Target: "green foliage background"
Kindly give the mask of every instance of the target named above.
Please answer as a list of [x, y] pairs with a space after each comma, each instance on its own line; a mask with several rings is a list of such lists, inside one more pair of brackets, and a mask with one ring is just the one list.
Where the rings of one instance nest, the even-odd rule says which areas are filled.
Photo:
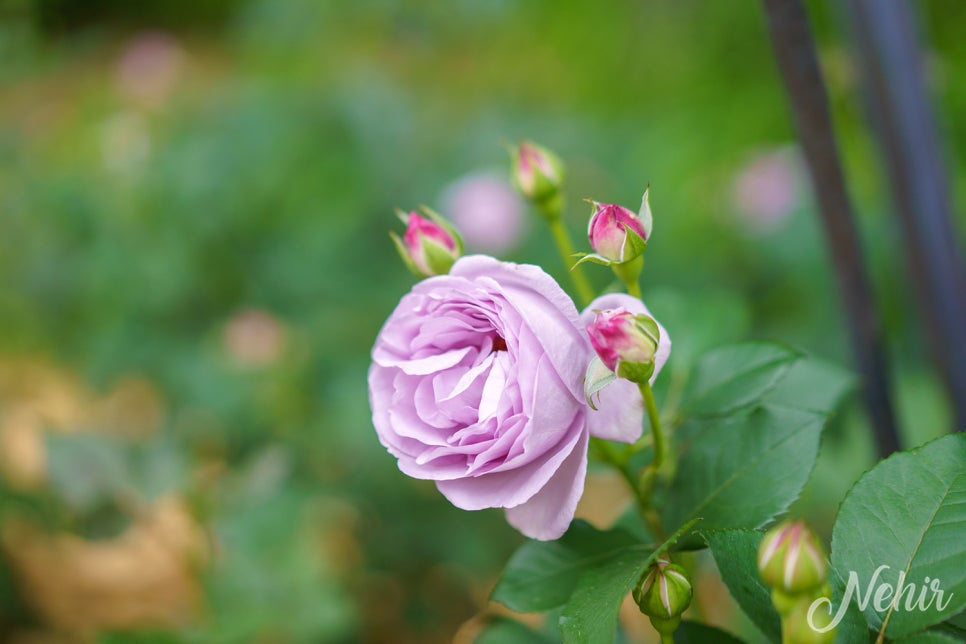
[[[850, 362], [841, 313], [807, 185], [788, 218], [765, 230], [751, 228], [732, 198], [735, 175], [757, 152], [792, 145], [794, 138], [758, 4], [727, 2], [457, 2], [217, 0], [131, 3], [5, 0], [0, 7], [0, 361], [14, 365], [25, 359], [56, 366], [100, 393], [132, 373], [150, 382], [164, 402], [161, 429], [147, 440], [49, 436], [50, 483], [40, 492], [4, 491], [0, 521], [26, 515], [54, 530], [109, 538], [131, 520], [117, 499], [130, 493], [147, 502], [165, 490], [185, 496], [219, 548], [203, 574], [206, 606], [201, 617], [175, 629], [101, 634], [105, 641], [445, 641], [481, 608], [502, 564], [521, 541], [496, 511], [465, 513], [448, 506], [429, 483], [406, 479], [377, 441], [369, 420], [365, 381], [369, 349], [382, 322], [410, 283], [387, 237], [393, 207], [441, 206], [441, 188], [465, 173], [508, 166], [501, 144], [527, 137], [553, 148], [569, 164], [568, 222], [577, 236], [585, 223], [584, 197], [636, 206], [648, 181], [656, 222], [643, 283], [646, 300], [675, 340], [675, 360], [688, 363], [701, 348], [749, 337], [778, 339], [845, 366]], [[891, 215], [874, 144], [864, 123], [858, 72], [836, 2], [812, 2], [812, 9], [844, 155], [895, 364], [894, 379], [907, 446], [949, 431], [948, 407], [928, 361], [905, 269], [901, 237]], [[951, 0], [919, 2], [930, 83], [944, 132], [958, 213], [966, 212], [966, 84], [966, 5]], [[853, 401], [826, 434], [817, 472], [798, 505], [828, 535], [839, 499], [872, 459], [864, 418]], [[173, 90], [160, 105], [140, 105], [118, 89], [117, 64], [129, 43], [149, 29], [173, 36], [185, 59]], [[241, 368], [224, 347], [224, 328], [239, 312], [253, 308], [268, 312], [286, 332], [283, 354], [265, 367]], [[7, 569], [0, 576], [0, 638], [46, 626]], [[537, 220], [507, 259], [540, 263], [563, 281], [567, 276]], [[120, 123], [147, 144], [142, 151], [106, 151], [108, 133]], [[333, 525], [347, 541], [347, 551], [320, 547]], [[222, 469], [203, 485], [193, 473], [214, 462]], [[94, 499], [79, 503], [71, 492], [83, 487]], [[599, 286], [606, 282], [604, 269], [590, 271]]]

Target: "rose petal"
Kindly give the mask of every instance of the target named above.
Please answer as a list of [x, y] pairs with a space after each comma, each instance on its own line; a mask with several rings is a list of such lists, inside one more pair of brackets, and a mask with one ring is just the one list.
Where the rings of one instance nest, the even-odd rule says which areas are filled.
[[566, 436], [558, 443], [558, 449], [542, 458], [513, 469], [485, 474], [480, 476], [437, 481], [437, 487], [446, 498], [457, 507], [467, 510], [475, 510], [494, 507], [512, 507], [525, 502], [540, 490], [555, 474], [580, 441], [587, 442], [583, 416], [579, 416], [568, 429]]
[[587, 465], [588, 440], [585, 434], [545, 486], [525, 503], [506, 510], [507, 521], [527, 537], [540, 540], [552, 540], [561, 537], [569, 526], [583, 491]]

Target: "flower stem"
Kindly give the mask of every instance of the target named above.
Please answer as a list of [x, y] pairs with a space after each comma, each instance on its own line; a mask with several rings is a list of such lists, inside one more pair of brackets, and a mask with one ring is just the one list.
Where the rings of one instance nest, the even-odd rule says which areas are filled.
[[579, 265], [571, 268], [570, 264], [574, 261], [573, 256], [574, 252], [572, 243], [567, 230], [558, 212], [557, 216], [546, 216], [553, 237], [559, 252], [565, 264], [568, 268], [574, 286], [583, 307], [587, 306], [594, 299], [594, 290], [583, 272], [583, 267]]
[[664, 460], [664, 437], [661, 427], [659, 415], [653, 393], [649, 383], [643, 382], [639, 387], [651, 427], [651, 433], [653, 440], [653, 459], [650, 465], [646, 467], [641, 471], [636, 491], [644, 517], [655, 536], [663, 539], [663, 531], [658, 517], [651, 504], [651, 497], [658, 472]]
[[639, 277], [644, 265], [643, 254], [631, 260], [620, 264], [613, 264], [611, 267], [614, 273], [621, 281], [625, 286], [630, 296], [641, 299], [642, 295], [639, 283]]
[[661, 634], [661, 644], [674, 644], [674, 639], [672, 634]]
[[617, 470], [623, 478], [632, 492], [640, 514], [655, 538], [660, 541], [664, 541], [664, 534], [658, 516], [650, 505], [649, 500], [642, 492], [644, 488], [627, 466], [627, 454], [619, 454], [611, 443], [603, 439], [591, 438], [591, 444], [596, 450], [598, 455]]
[[627, 283], [628, 294], [641, 300], [642, 296], [641, 290], [639, 285], [636, 281], [632, 281], [634, 282]]
[[659, 416], [654, 395], [649, 383], [646, 382], [639, 385], [640, 390], [651, 427], [651, 431], [653, 438], [653, 446], [654, 456], [651, 466], [656, 472], [663, 464], [664, 450], [664, 438]]

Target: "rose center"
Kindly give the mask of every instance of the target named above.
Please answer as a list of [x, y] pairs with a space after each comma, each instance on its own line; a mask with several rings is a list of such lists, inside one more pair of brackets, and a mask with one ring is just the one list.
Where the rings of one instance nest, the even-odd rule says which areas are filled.
[[507, 351], [508, 347], [504, 338], [498, 335], [493, 338], [492, 343], [492, 351]]

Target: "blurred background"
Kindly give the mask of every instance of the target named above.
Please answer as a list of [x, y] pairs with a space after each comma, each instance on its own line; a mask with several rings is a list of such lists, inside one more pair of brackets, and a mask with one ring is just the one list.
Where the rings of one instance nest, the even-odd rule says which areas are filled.
[[[506, 144], [528, 137], [557, 151], [569, 166], [568, 222], [580, 242], [589, 210], [583, 197], [636, 207], [648, 181], [656, 224], [643, 279], [645, 299], [674, 338], [676, 366], [715, 344], [752, 337], [783, 340], [845, 367], [851, 359], [839, 299], [758, 2], [486, 2], [262, 0], [0, 0], [0, 642], [471, 642], [502, 564], [522, 540], [496, 511], [465, 513], [449, 506], [430, 483], [405, 478], [377, 440], [369, 418], [365, 376], [374, 335], [412, 280], [396, 257], [386, 231], [401, 228], [391, 209], [430, 205], [458, 223], [471, 249], [543, 265], [566, 285], [566, 272], [540, 222], [508, 187]], [[855, 56], [837, 2], [809, 2], [848, 177], [893, 361], [893, 383], [905, 446], [917, 444], [951, 429], [949, 405], [927, 353], [876, 147], [866, 124]], [[962, 235], [966, 202], [966, 4], [952, 0], [915, 3]], [[817, 471], [796, 509], [827, 534], [842, 494], [875, 459], [865, 415], [853, 397], [827, 430]], [[581, 515], [605, 523], [621, 503], [605, 474], [593, 474]], [[710, 578], [700, 600], [710, 620], [743, 629], [725, 591]], [[604, 287], [608, 274], [592, 266], [591, 278]]]

